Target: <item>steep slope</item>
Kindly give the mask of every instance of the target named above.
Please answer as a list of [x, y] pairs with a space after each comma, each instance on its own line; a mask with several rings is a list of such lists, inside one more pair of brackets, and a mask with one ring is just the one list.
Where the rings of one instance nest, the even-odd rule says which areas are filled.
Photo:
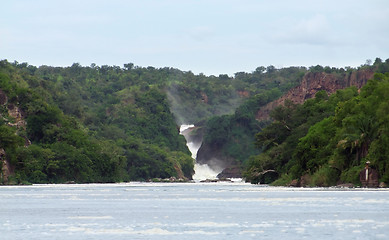
[[234, 114], [214, 117], [209, 119], [205, 124], [204, 137], [203, 143], [198, 153], [197, 161], [201, 163], [205, 163], [211, 166], [215, 169], [226, 168], [229, 174], [224, 173], [219, 177], [232, 177], [234, 173], [240, 173], [243, 163], [252, 155], [258, 154], [259, 150], [254, 147], [254, 136], [265, 124], [255, 120], [255, 114], [260, 107], [278, 98], [289, 89], [299, 85], [308, 69], [301, 67], [292, 67], [279, 69], [269, 66], [266, 70], [263, 68], [259, 68], [251, 74], [241, 73], [236, 74], [236, 80], [243, 79], [249, 82], [253, 83], [253, 87], [256, 87], [256, 93], [252, 94], [248, 94], [245, 92], [241, 92], [242, 95], [249, 96], [234, 112]]
[[[38, 68], [24, 64], [10, 63], [0, 60], [0, 98], [1, 102], [0, 115], [0, 140], [2, 180], [14, 183], [57, 183], [70, 181], [79, 182], [109, 182], [135, 180], [146, 180], [152, 178], [191, 178], [193, 171], [193, 161], [185, 144], [185, 139], [180, 136], [163, 89], [157, 87], [153, 84], [148, 85], [145, 81], [136, 82], [137, 78], [132, 75], [125, 75], [125, 70], [114, 68], [85, 68], [77, 65], [67, 68], [42, 67]], [[31, 144], [25, 148], [23, 136], [31, 140]]]
[[[323, 91], [317, 93], [315, 99], [309, 99], [299, 106], [288, 101], [284, 106], [277, 107], [270, 115], [275, 120], [255, 136], [257, 146], [263, 149], [262, 153], [252, 158], [247, 165], [245, 175], [247, 180], [253, 183], [270, 183], [277, 179], [273, 184], [280, 185], [305, 186], [321, 186], [326, 187], [340, 184], [355, 185], [361, 185], [359, 174], [364, 168], [367, 161], [371, 162], [370, 167], [378, 173], [370, 185], [378, 188], [378, 176], [382, 186], [389, 182], [389, 166], [388, 155], [389, 143], [388, 139], [389, 121], [388, 103], [389, 73], [377, 73], [359, 90], [355, 86], [341, 90], [329, 96]], [[268, 171], [273, 171], [277, 175], [265, 176]]]
[[[323, 90], [329, 95], [341, 89], [351, 86], [357, 87], [358, 89], [365, 85], [368, 80], [373, 76], [375, 67], [365, 67], [358, 70], [350, 70], [346, 72], [339, 70], [332, 72], [320, 72], [310, 71], [305, 73], [299, 85], [292, 88], [283, 95], [274, 101], [257, 103], [258, 109], [255, 111], [253, 119], [249, 120], [250, 124], [242, 124], [239, 120], [239, 111], [233, 115], [228, 117], [226, 116], [219, 119], [217, 124], [213, 124], [214, 127], [210, 127], [208, 131], [212, 134], [216, 131], [219, 138], [224, 136], [224, 140], [219, 140], [219, 144], [215, 140], [209, 141], [205, 141], [199, 150], [198, 155], [198, 161], [204, 163], [225, 168], [227, 170], [221, 173], [220, 177], [238, 177], [242, 174], [237, 170], [242, 169], [241, 164], [245, 162], [251, 156], [259, 153], [254, 153], [259, 150], [254, 148], [254, 135], [262, 129], [270, 120], [269, 113], [278, 106], [282, 106], [287, 99], [296, 104], [302, 104], [307, 100], [315, 97], [316, 93]], [[235, 155], [229, 153], [233, 148]], [[234, 134], [234, 132], [239, 131], [241, 134]], [[241, 152], [236, 149], [243, 149]], [[206, 131], [205, 137], [208, 136]], [[214, 130], [215, 127], [218, 131]], [[226, 143], [233, 142], [230, 144]], [[240, 154], [235, 153], [240, 152]]]
[[321, 72], [310, 72], [306, 73], [300, 85], [297, 86], [291, 89], [284, 95], [278, 99], [269, 103], [264, 106], [260, 108], [256, 115], [256, 119], [260, 121], [269, 119], [269, 113], [278, 106], [283, 105], [286, 99], [290, 100], [296, 104], [301, 104], [308, 99], [313, 98], [317, 92], [322, 90], [326, 91], [329, 95], [336, 92], [337, 90], [346, 88], [347, 87], [354, 86], [359, 89], [367, 83], [368, 79], [372, 78], [374, 74], [374, 69], [369, 68], [359, 70], [341, 74]]

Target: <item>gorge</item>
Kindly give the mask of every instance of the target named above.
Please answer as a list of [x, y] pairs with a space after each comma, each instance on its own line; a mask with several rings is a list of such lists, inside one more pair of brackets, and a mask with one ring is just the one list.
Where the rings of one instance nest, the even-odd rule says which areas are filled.
[[[290, 89], [278, 98], [262, 105], [257, 104], [258, 108], [255, 112], [255, 116], [250, 117], [256, 121], [251, 120], [251, 126], [254, 122], [259, 125], [263, 123], [267, 124], [272, 121], [269, 115], [272, 110], [284, 105], [285, 101], [290, 101], [294, 104], [302, 104], [309, 99], [314, 98], [319, 91], [325, 91], [326, 95], [330, 95], [341, 89], [354, 86], [359, 89], [365, 85], [368, 80], [372, 78], [375, 72], [373, 68], [362, 68], [357, 70], [348, 72], [325, 72], [321, 71], [319, 72], [309, 71], [304, 74], [299, 84]], [[212, 165], [216, 161], [218, 166], [222, 166], [223, 170], [220, 174], [221, 177], [242, 177], [243, 165], [243, 161], [228, 153], [227, 147], [231, 145], [231, 139], [238, 144], [247, 135], [243, 134], [237, 135], [233, 133], [234, 125], [242, 129], [246, 129], [246, 132], [251, 135], [251, 142], [247, 142], [243, 143], [247, 149], [253, 149], [245, 151], [254, 151], [254, 136], [260, 129], [249, 130], [249, 126], [233, 119], [238, 119], [236, 112], [230, 119], [223, 117], [218, 121], [223, 122], [229, 121], [223, 127], [232, 133], [225, 140], [217, 142], [216, 141], [203, 143], [197, 154], [199, 162]], [[216, 128], [219, 126], [215, 124]]]
[[208, 164], [203, 164], [199, 163], [196, 161], [197, 155], [197, 153], [202, 143], [202, 137], [192, 133], [197, 130], [196, 129], [195, 125], [191, 124], [184, 124], [180, 126], [180, 134], [184, 136], [187, 142], [187, 145], [192, 155], [191, 155], [194, 161], [195, 161], [194, 170], [194, 174], [192, 177], [193, 180], [197, 182], [197, 181], [201, 181], [213, 179], [216, 179], [218, 174], [223, 170], [219, 167], [214, 165], [212, 169]]
[[[2, 184], [54, 183], [73, 182], [79, 183], [102, 182], [141, 181], [171, 178], [200, 180], [217, 177], [224, 178], [241, 177], [251, 163], [257, 163], [253, 168], [252, 176], [262, 173], [279, 171], [276, 166], [301, 166], [302, 170], [293, 169], [295, 175], [304, 174], [306, 163], [279, 157], [284, 156], [294, 157], [295, 144], [304, 139], [309, 140], [308, 129], [323, 120], [322, 126], [328, 127], [333, 121], [325, 118], [334, 118], [335, 112], [350, 111], [345, 115], [350, 127], [364, 121], [371, 130], [377, 129], [368, 144], [376, 154], [369, 156], [379, 163], [386, 150], [385, 129], [385, 97], [376, 86], [385, 89], [385, 75], [389, 70], [389, 60], [383, 61], [377, 58], [373, 65], [362, 65], [358, 68], [302, 67], [290, 67], [277, 69], [273, 66], [259, 67], [250, 73], [238, 72], [232, 77], [227, 75], [213, 76], [198, 75], [172, 68], [141, 67], [126, 63], [124, 68], [116, 66], [96, 66], [84, 67], [76, 63], [69, 67], [32, 66], [26, 63], [0, 61], [0, 156], [2, 164]], [[362, 157], [354, 139], [344, 139], [340, 134], [329, 148], [344, 157], [340, 162], [352, 163], [356, 170]], [[353, 104], [361, 99], [367, 103], [371, 94], [378, 97], [375, 104], [381, 108], [366, 108], [377, 112], [358, 109]], [[325, 161], [321, 159], [309, 163], [320, 169]], [[344, 129], [342, 131], [354, 137], [366, 135]], [[364, 90], [359, 90], [370, 78], [377, 78]], [[294, 131], [298, 132], [290, 142], [283, 142]], [[270, 152], [261, 155], [267, 148], [279, 146]], [[381, 174], [385, 174], [385, 163], [381, 162]], [[339, 164], [336, 171], [343, 172], [343, 165]], [[338, 119], [336, 128], [340, 128], [343, 121]], [[312, 152], [306, 159], [314, 157]], [[181, 126], [187, 123], [194, 123], [188, 126]], [[309, 148], [308, 142], [303, 149]], [[284, 128], [291, 132], [283, 132]], [[350, 105], [354, 108], [344, 108]]]

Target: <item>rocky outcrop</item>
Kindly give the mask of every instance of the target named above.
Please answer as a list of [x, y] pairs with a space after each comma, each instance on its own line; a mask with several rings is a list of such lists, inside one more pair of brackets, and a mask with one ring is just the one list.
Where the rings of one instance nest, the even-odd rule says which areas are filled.
[[8, 102], [8, 98], [4, 91], [3, 92], [1, 88], [0, 90], [0, 104], [1, 106], [5, 106], [8, 111], [8, 113], [7, 111], [8, 116], [3, 116], [0, 112], [0, 117], [2, 117], [5, 122], [7, 122], [8, 125], [13, 127], [24, 128], [26, 127], [26, 122], [24, 118], [24, 114], [20, 108], [16, 105]]
[[288, 99], [297, 104], [302, 104], [306, 100], [314, 97], [317, 92], [321, 90], [325, 90], [329, 95], [336, 92], [337, 90], [346, 88], [352, 86], [358, 87], [358, 89], [365, 85], [369, 79], [373, 77], [374, 73], [373, 69], [364, 69], [362, 70], [354, 71], [351, 73], [336, 74], [321, 72], [309, 72], [304, 76], [302, 81], [300, 85], [290, 90], [284, 95], [278, 99], [274, 101], [269, 103], [263, 107], [257, 112], [256, 117], [257, 120], [265, 120], [269, 118], [269, 114], [272, 110], [278, 106], [283, 105], [286, 100]]
[[231, 158], [227, 156], [223, 153], [223, 149], [221, 147], [214, 144], [202, 144], [197, 154], [196, 162], [200, 164], [206, 164], [212, 169], [218, 172], [226, 168], [231, 166], [235, 166], [235, 159]]
[[[0, 105], [4, 107], [7, 111], [0, 113], [0, 116], [5, 122], [8, 126], [24, 129], [26, 128], [26, 122], [24, 114], [20, 108], [16, 105], [8, 101], [8, 98], [4, 91], [0, 90]], [[7, 159], [5, 150], [2, 148], [0, 148], [0, 176], [0, 184], [9, 184], [9, 176], [14, 174], [14, 170], [11, 165]], [[23, 136], [25, 140], [25, 146], [31, 145], [31, 141], [25, 136]]]
[[238, 166], [230, 166], [226, 168], [223, 171], [217, 175], [217, 178], [221, 179], [230, 178], [242, 178], [242, 168]]
[[[25, 119], [25, 115], [24, 113], [16, 104], [8, 102], [8, 98], [4, 91], [3, 92], [1, 88], [0, 91], [0, 105], [5, 107], [8, 111], [4, 115], [0, 113], [0, 117], [5, 121], [8, 126], [20, 128], [25, 129], [27, 124]], [[26, 138], [26, 145], [31, 145], [30, 141]]]
[[13, 104], [8, 104], [7, 109], [8, 107], [8, 115], [13, 118], [13, 121], [8, 123], [9, 126], [12, 126], [20, 128], [25, 128], [26, 126], [26, 122], [24, 119], [24, 115], [20, 108]]
[[250, 97], [250, 92], [248, 91], [237, 91], [237, 94], [242, 98], [246, 98]]
[[0, 148], [0, 162], [1, 166], [0, 170], [0, 184], [8, 184], [9, 181], [9, 177], [12, 173], [12, 169], [9, 163], [6, 158], [6, 154], [4, 150], [5, 149]]
[[203, 103], [208, 104], [208, 96], [203, 92], [201, 92], [201, 99]]

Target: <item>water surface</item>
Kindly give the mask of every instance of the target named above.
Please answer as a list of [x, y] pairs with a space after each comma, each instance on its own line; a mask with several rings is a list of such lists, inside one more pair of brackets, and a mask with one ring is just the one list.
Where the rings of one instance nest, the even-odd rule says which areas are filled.
[[27, 186], [0, 186], [0, 239], [136, 239], [316, 239], [389, 239], [389, 190], [367, 189], [343, 190], [327, 188], [308, 189], [304, 188], [282, 188], [236, 183], [128, 183], [124, 184], [39, 185]]

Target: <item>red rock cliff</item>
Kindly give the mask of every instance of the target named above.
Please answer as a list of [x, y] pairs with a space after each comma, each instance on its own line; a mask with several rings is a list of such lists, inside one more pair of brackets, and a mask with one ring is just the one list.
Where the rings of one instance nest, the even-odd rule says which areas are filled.
[[264, 120], [269, 118], [269, 114], [272, 110], [278, 106], [283, 105], [286, 99], [288, 99], [297, 104], [302, 104], [306, 100], [314, 97], [317, 92], [321, 90], [325, 90], [329, 95], [336, 92], [337, 90], [345, 88], [352, 86], [356, 86], [358, 89], [365, 85], [368, 80], [373, 77], [374, 73], [373, 69], [362, 69], [364, 70], [353, 71], [350, 75], [350, 73], [339, 74], [335, 74], [320, 72], [312, 73], [314, 72], [309, 72], [304, 76], [302, 81], [300, 85], [290, 90], [284, 95], [278, 99], [274, 101], [269, 103], [263, 107], [257, 112], [256, 117], [257, 120]]

